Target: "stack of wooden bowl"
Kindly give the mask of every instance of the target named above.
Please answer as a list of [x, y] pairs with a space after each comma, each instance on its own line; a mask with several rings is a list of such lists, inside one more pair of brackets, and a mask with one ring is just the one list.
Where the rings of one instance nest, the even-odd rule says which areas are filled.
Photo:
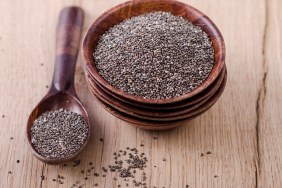
[[[161, 1], [157, 0], [142, 0], [126, 2], [111, 9], [98, 18], [90, 27], [85, 37], [83, 44], [83, 56], [87, 81], [90, 89], [99, 103], [109, 112], [119, 118], [141, 128], [155, 130], [160, 130], [173, 128], [183, 124], [179, 123], [185, 120], [190, 120], [200, 115], [212, 107], [221, 95], [226, 85], [227, 74], [225, 64], [225, 48], [223, 39], [221, 34], [213, 22], [201, 12], [190, 6], [177, 1], [165, 0]], [[125, 19], [154, 11], [163, 11], [170, 12], [175, 15], [181, 16], [190, 21], [194, 24], [201, 27], [209, 36], [213, 44], [215, 52], [215, 60], [213, 68], [207, 79], [197, 88], [193, 91], [176, 98], [156, 100], [158, 99], [146, 99], [128, 94], [112, 86], [105, 80], [101, 76], [95, 66], [93, 53], [100, 37], [111, 27], [121, 22]]]

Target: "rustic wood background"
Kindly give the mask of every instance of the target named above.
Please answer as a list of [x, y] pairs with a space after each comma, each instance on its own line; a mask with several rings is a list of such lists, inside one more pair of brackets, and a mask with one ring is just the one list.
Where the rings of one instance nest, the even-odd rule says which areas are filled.
[[[54, 166], [44, 165], [33, 156], [27, 146], [25, 139], [25, 128], [28, 116], [31, 111], [48, 90], [46, 86], [50, 83], [52, 75], [55, 55], [55, 30], [59, 12], [66, 5], [78, 5], [84, 8], [86, 14], [84, 33], [93, 20], [109, 8], [124, 1], [121, 0], [14, 0], [0, 0], [0, 97], [0, 187], [7, 188], [25, 188], [41, 187], [45, 188], [70, 187], [77, 179], [86, 187], [94, 187], [95, 183], [104, 188], [115, 187], [124, 180], [113, 181], [114, 174], [108, 174], [106, 178], [99, 176], [84, 180], [84, 175], [79, 172], [89, 167], [89, 162], [93, 162], [95, 169], [113, 162], [112, 153], [117, 150], [127, 147], [136, 147], [147, 154], [149, 161], [147, 170], [149, 187], [181, 188], [188, 184], [191, 188], [206, 187], [222, 188], [237, 187], [247, 188], [251, 187], [272, 188], [282, 188], [282, 99], [281, 95], [282, 87], [282, 21], [282, 0], [181, 0], [205, 12], [217, 25], [221, 30], [226, 42], [227, 54], [226, 62], [228, 70], [228, 82], [225, 92], [217, 103], [211, 110], [180, 128], [168, 131], [158, 132], [146, 131], [135, 128], [109, 114], [95, 101], [88, 89], [85, 80], [80, 55], [76, 72], [76, 88], [79, 96], [89, 112], [93, 128], [92, 137], [86, 148], [78, 157], [81, 161], [81, 165], [75, 168], [71, 166]], [[63, 185], [51, 181], [59, 174], [65, 177]], [[100, 142], [100, 138], [104, 138], [104, 143]], [[142, 142], [145, 146], [139, 147]], [[166, 158], [166, 163], [161, 159]], [[211, 150], [211, 154], [205, 153]], [[156, 135], [157, 140], [153, 139]]]

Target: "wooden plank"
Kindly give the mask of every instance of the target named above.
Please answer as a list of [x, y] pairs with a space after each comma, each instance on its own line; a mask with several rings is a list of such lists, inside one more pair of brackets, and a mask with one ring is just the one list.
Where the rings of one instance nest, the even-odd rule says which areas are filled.
[[[34, 0], [16, 1], [2, 0], [0, 8], [1, 24], [0, 29], [0, 124], [1, 128], [0, 135], [0, 187], [70, 187], [77, 179], [87, 187], [94, 187], [95, 183], [104, 188], [116, 187], [119, 183], [124, 185], [123, 180], [114, 181], [115, 174], [108, 173], [106, 177], [94, 177], [84, 180], [84, 176], [81, 171], [89, 168], [89, 162], [93, 162], [96, 171], [101, 174], [100, 168], [113, 162], [112, 152], [128, 147], [136, 147], [145, 153], [150, 160], [146, 171], [148, 175], [148, 187], [169, 187], [174, 188], [183, 187], [187, 184], [194, 187], [282, 187], [282, 182], [280, 172], [282, 168], [282, 134], [279, 128], [281, 122], [281, 98], [279, 94], [281, 90], [281, 49], [282, 15], [278, 8], [282, 5], [281, 0], [262, 0], [252, 1], [238, 0], [234, 1], [218, 0], [201, 1], [193, 0], [183, 0], [199, 9], [213, 19], [222, 32], [226, 42], [227, 52], [228, 83], [223, 96], [213, 108], [199, 118], [186, 123], [188, 125], [170, 131], [156, 132], [137, 129], [114, 117], [104, 110], [94, 99], [88, 89], [84, 77], [81, 57], [79, 57], [76, 73], [76, 87], [79, 96], [89, 112], [93, 128], [92, 137], [87, 147], [79, 156], [81, 160], [81, 166], [75, 168], [69, 165], [65, 167], [44, 165], [32, 156], [25, 142], [24, 132], [28, 115], [32, 109], [47, 91], [46, 85], [48, 85], [52, 76], [54, 56], [55, 30], [59, 12], [62, 7], [73, 4], [82, 6], [86, 12], [84, 32], [94, 19], [109, 8], [122, 2], [121, 0], [93, 1], [89, 0], [53, 1]], [[59, 174], [65, 177], [64, 184], [60, 185], [52, 180]], [[145, 147], [139, 147], [142, 142]], [[103, 144], [99, 139], [104, 138]], [[165, 163], [161, 158], [166, 158]], [[40, 179], [43, 174], [45, 179]], [[207, 151], [213, 152], [207, 155]], [[15, 162], [20, 159], [20, 163]], [[7, 173], [11, 170], [12, 174]]]
[[263, 53], [264, 57], [263, 66], [263, 73], [261, 77], [260, 94], [257, 103], [258, 120], [257, 124], [258, 134], [258, 146], [259, 156], [258, 171], [259, 187], [282, 187], [281, 177], [282, 163], [282, 151], [281, 147], [282, 143], [282, 135], [281, 124], [282, 120], [281, 116], [282, 110], [282, 99], [280, 95], [282, 88], [281, 82], [282, 78], [281, 69], [282, 71], [282, 55], [281, 51], [282, 39], [281, 33], [282, 31], [282, 14], [278, 7], [282, 7], [282, 2], [278, 0], [273, 0], [269, 1], [266, 1], [267, 21], [265, 25], [264, 38], [264, 49]]

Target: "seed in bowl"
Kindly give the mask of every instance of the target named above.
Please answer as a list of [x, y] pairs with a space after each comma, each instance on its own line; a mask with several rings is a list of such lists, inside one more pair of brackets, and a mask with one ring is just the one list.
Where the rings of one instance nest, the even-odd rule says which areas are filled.
[[61, 108], [61, 109], [46, 112], [39, 116], [33, 123], [30, 132], [31, 138], [31, 142], [34, 148], [41, 156], [52, 159], [56, 159], [66, 157], [71, 155], [78, 151], [86, 140], [88, 133], [88, 128], [86, 122], [82, 116], [78, 114]]
[[100, 75], [110, 84], [119, 89], [129, 94], [145, 98], [156, 99], [167, 99], [181, 96], [192, 91], [205, 81], [212, 69], [214, 62], [214, 49], [211, 41], [207, 34], [199, 27], [194, 25], [187, 20], [179, 16], [175, 16], [168, 12], [154, 12], [133, 17], [122, 22], [112, 27], [101, 37], [93, 55], [95, 63]]

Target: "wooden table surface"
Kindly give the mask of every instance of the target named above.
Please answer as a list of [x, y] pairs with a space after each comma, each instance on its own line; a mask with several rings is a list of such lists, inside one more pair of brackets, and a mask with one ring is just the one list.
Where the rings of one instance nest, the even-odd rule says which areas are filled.
[[[59, 11], [66, 5], [78, 5], [84, 8], [86, 14], [84, 33], [89, 25], [102, 13], [111, 7], [124, 1], [121, 0], [52, 0], [48, 1], [40, 0], [1, 0], [0, 5], [0, 120], [0, 188], [28, 188], [39, 187], [48, 188], [71, 187], [77, 180], [85, 187], [96, 187], [111, 188], [120, 185], [125, 188], [124, 179], [112, 180], [117, 174], [108, 172], [106, 177], [98, 176], [92, 176], [84, 180], [85, 175], [80, 172], [89, 168], [89, 162], [93, 162], [94, 171], [101, 173], [101, 167], [110, 164], [113, 160], [112, 153], [128, 146], [137, 148], [148, 156], [149, 162], [146, 171], [148, 175], [147, 183], [148, 187], [183, 188], [188, 184], [190, 188], [206, 187], [223, 188], [236, 187], [249, 188], [253, 187], [270, 188], [282, 188], [282, 99], [281, 95], [282, 87], [282, 21], [282, 0], [182, 0], [199, 9], [210, 17], [220, 29], [225, 39], [227, 52], [226, 61], [228, 72], [228, 81], [226, 89], [219, 101], [205, 114], [189, 122], [185, 126], [168, 131], [158, 132], [138, 129], [114, 117], [104, 110], [94, 99], [87, 87], [83, 71], [81, 55], [80, 55], [76, 71], [76, 91], [89, 112], [91, 120], [92, 132], [91, 140], [85, 149], [78, 157], [82, 163], [77, 167], [71, 167], [72, 162], [66, 166], [52, 166], [43, 164], [32, 155], [25, 140], [25, 128], [28, 116], [31, 111], [47, 91], [52, 76], [55, 53], [55, 31]], [[51, 180], [59, 175], [64, 176], [63, 185]], [[104, 142], [100, 142], [100, 138], [104, 138]], [[209, 150], [212, 154], [206, 154]], [[144, 143], [144, 147], [139, 146]]]

